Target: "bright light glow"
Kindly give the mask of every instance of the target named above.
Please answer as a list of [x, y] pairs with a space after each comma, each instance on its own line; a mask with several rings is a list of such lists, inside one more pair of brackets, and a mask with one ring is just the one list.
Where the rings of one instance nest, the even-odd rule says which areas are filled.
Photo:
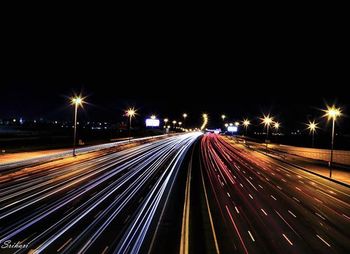
[[248, 127], [250, 125], [250, 121], [248, 119], [244, 119], [243, 121], [243, 125], [246, 127]]
[[208, 122], [208, 115], [206, 114], [204, 114], [202, 115], [203, 119], [203, 123], [200, 129], [203, 130], [206, 126]]
[[126, 115], [127, 116], [131, 118], [135, 116], [136, 114], [136, 110], [134, 108], [130, 108], [125, 111]]
[[274, 126], [273, 124], [274, 129], [278, 130], [280, 126], [280, 123], [278, 122], [274, 122]]
[[236, 126], [228, 126], [227, 129], [229, 132], [237, 132], [238, 131], [238, 127]]
[[184, 113], [183, 116], [183, 118], [187, 118], [188, 114], [187, 116], [187, 113]]
[[265, 126], [269, 126], [271, 125], [273, 121], [273, 117], [270, 117], [270, 115], [265, 115], [267, 116], [264, 115], [262, 119], [261, 117], [262, 122]]
[[157, 116], [153, 115], [149, 118], [154, 119], [156, 119], [156, 117]]
[[182, 124], [182, 122], [178, 122], [179, 126], [183, 125]]
[[160, 123], [159, 119], [152, 118], [148, 118], [147, 120], [146, 118], [146, 126], [149, 127], [159, 127]]
[[221, 118], [224, 120], [226, 117], [227, 116], [223, 114], [222, 116], [221, 114]]
[[229, 126], [233, 126], [233, 123], [229, 123]]
[[78, 97], [75, 97], [71, 99], [72, 103], [73, 104], [78, 105], [82, 105], [84, 103], [83, 98], [79, 97], [81, 96], [76, 96]]
[[174, 120], [174, 121], [171, 122], [173, 123], [174, 125], [178, 122]]
[[229, 126], [228, 123], [225, 123], [225, 127], [228, 127]]
[[337, 120], [335, 119], [339, 116], [341, 116], [341, 110], [340, 108], [336, 108], [335, 105], [331, 106], [328, 106], [327, 104], [327, 110], [323, 110], [325, 113], [324, 117], [325, 116], [329, 118], [327, 119], [332, 119]]
[[306, 125], [308, 126], [307, 128], [310, 132], [311, 133], [317, 132], [316, 131], [316, 129], [319, 128], [318, 125], [319, 124], [314, 121], [311, 122], [310, 120], [309, 123]]
[[169, 121], [168, 118], [165, 118], [164, 121], [166, 123]]
[[236, 121], [234, 124], [236, 125], [234, 126], [239, 126], [239, 122]]

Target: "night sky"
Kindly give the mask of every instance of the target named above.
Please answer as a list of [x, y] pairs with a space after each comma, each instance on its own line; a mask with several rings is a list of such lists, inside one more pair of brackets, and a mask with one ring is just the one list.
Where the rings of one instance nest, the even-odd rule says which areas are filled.
[[[186, 111], [189, 115], [188, 121], [197, 125], [202, 113], [208, 113], [213, 124], [220, 122], [220, 116], [223, 112], [232, 120], [247, 117], [253, 119], [265, 112], [270, 112], [278, 118], [284, 126], [292, 128], [311, 118], [322, 115], [319, 109], [335, 102], [344, 109], [344, 113], [350, 115], [350, 97], [345, 86], [349, 84], [348, 67], [343, 63], [348, 57], [347, 41], [339, 35], [334, 33], [332, 39], [325, 38], [324, 30], [265, 29], [255, 26], [254, 30], [242, 29], [233, 33], [212, 27], [190, 28], [183, 30], [176, 29], [172, 26], [166, 29], [145, 27], [140, 24], [130, 29], [124, 28], [113, 35], [106, 29], [86, 28], [77, 30], [61, 31], [51, 27], [45, 34], [22, 27], [20, 31], [11, 32], [7, 38], [2, 57], [3, 67], [1, 78], [0, 111], [0, 118], [21, 117], [29, 119], [40, 118], [70, 120], [72, 111], [68, 103], [68, 96], [82, 91], [90, 104], [85, 106], [83, 117], [90, 120], [119, 121], [123, 110], [129, 106], [135, 106], [143, 117], [154, 113], [161, 117], [178, 118]], [[350, 129], [348, 117], [343, 117], [343, 130]]]

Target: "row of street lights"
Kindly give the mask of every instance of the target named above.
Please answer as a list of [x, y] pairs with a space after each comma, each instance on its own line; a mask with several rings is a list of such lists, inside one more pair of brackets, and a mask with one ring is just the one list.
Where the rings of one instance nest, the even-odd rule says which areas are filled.
[[[342, 114], [342, 110], [334, 105], [332, 106], [328, 106], [327, 104], [327, 109], [322, 111], [326, 112], [323, 116], [329, 118], [327, 119], [332, 121], [331, 142], [331, 147], [330, 160], [329, 164], [330, 172], [329, 177], [332, 178], [333, 159], [334, 147], [335, 125], [337, 118], [341, 116]], [[262, 123], [266, 128], [266, 141], [265, 139], [266, 147], [266, 151], [267, 153], [268, 145], [268, 139], [270, 126], [273, 124], [273, 128], [277, 131], [280, 127], [280, 123], [275, 121], [273, 121], [273, 117], [272, 117], [268, 114], [269, 115], [264, 115], [261, 119]], [[308, 125], [307, 123], [307, 128], [312, 136], [312, 147], [314, 147], [314, 137], [317, 129], [319, 128], [317, 123], [313, 120], [314, 121], [309, 121]], [[250, 122], [248, 119], [244, 119], [242, 124], [245, 128], [245, 134], [247, 131], [247, 129], [250, 124]], [[226, 116], [227, 115], [221, 115], [222, 120], [225, 120]], [[225, 128], [229, 126], [229, 124], [225, 124]], [[237, 127], [239, 123], [235, 122], [235, 124]]]
[[[337, 118], [341, 116], [341, 109], [336, 107], [335, 105], [331, 106], [327, 105], [327, 109], [322, 111], [325, 111], [324, 117], [326, 117], [332, 121], [331, 144], [331, 150], [329, 166], [330, 168], [330, 179], [332, 176], [333, 159], [334, 141], [335, 129], [335, 125]], [[83, 105], [85, 102], [83, 97], [79, 96], [74, 96], [71, 100], [72, 105], [74, 105], [74, 126], [73, 149], [73, 156], [76, 156], [76, 145], [77, 125], [77, 121], [78, 107]], [[280, 122], [273, 121], [273, 117], [269, 115], [265, 115], [261, 118], [262, 122], [266, 128], [266, 141], [265, 139], [266, 147], [266, 152], [268, 147], [268, 139], [270, 126], [273, 124], [273, 129], [278, 130], [280, 126]], [[307, 128], [312, 136], [312, 147], [314, 147], [314, 136], [317, 128], [319, 128], [317, 123], [314, 121], [308, 121]], [[131, 137], [130, 133], [131, 129], [132, 118], [136, 116], [136, 112], [135, 108], [130, 108], [125, 111], [125, 115], [129, 118], [129, 141]], [[203, 123], [200, 130], [204, 129], [208, 122], [208, 115], [203, 113]], [[247, 133], [248, 126], [251, 124], [248, 119], [244, 119], [242, 123], [245, 129], [245, 133]], [[183, 123], [175, 120], [171, 121], [175, 127], [177, 122], [180, 127]], [[183, 113], [182, 117], [183, 117], [185, 123], [187, 117], [188, 117], [187, 113]], [[223, 121], [226, 119], [226, 115], [222, 114], [221, 117]], [[164, 121], [165, 125], [170, 120], [165, 117]], [[225, 124], [225, 127], [227, 127], [234, 124]], [[235, 126], [239, 126], [239, 122], [235, 122]]]

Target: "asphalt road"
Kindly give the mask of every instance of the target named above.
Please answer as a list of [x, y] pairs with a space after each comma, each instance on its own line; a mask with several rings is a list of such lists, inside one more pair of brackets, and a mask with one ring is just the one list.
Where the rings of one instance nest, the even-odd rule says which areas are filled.
[[11, 248], [1, 249], [1, 253], [133, 253], [150, 250], [150, 246], [154, 245], [155, 234], [158, 230], [163, 208], [169, 201], [169, 195], [174, 187], [181, 166], [192, 145], [200, 134], [196, 133], [191, 133], [163, 139], [118, 152], [102, 151], [27, 167], [23, 165], [14, 173], [0, 175], [0, 241], [2, 245], [7, 241], [11, 240], [11, 244], [29, 245], [25, 248]]
[[233, 141], [215, 134], [207, 134], [201, 140], [199, 169], [202, 174], [208, 202], [208, 209], [202, 209], [206, 213], [211, 212], [213, 224], [209, 231], [219, 248], [214, 252], [228, 253], [350, 253], [350, 189], [340, 185], [285, 164], [255, 151], [246, 149], [243, 145], [234, 143]]

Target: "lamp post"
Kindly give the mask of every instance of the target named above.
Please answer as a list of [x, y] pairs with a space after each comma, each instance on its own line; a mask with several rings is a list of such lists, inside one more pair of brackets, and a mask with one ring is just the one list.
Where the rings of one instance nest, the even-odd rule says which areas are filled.
[[309, 129], [310, 134], [312, 134], [312, 148], [314, 148], [314, 137], [316, 130], [318, 128], [317, 125], [319, 124], [314, 121], [311, 122], [310, 120], [309, 123], [306, 125], [308, 126], [307, 129]]
[[243, 125], [245, 128], [245, 135], [247, 135], [247, 129], [250, 124], [250, 121], [248, 119], [244, 119], [243, 121]]
[[332, 178], [333, 157], [334, 143], [335, 126], [336, 118], [339, 116], [341, 116], [341, 109], [339, 108], [337, 108], [333, 105], [332, 107], [328, 106], [327, 105], [327, 110], [325, 110], [326, 114], [324, 115], [328, 117], [328, 120], [332, 120], [332, 125], [331, 144], [331, 151], [329, 167], [330, 167], [330, 178]]
[[129, 127], [128, 129], [129, 143], [131, 139], [131, 123], [132, 119], [135, 115], [136, 114], [136, 110], [133, 108], [129, 108], [126, 112], [126, 116], [130, 117], [129, 118]]
[[188, 117], [187, 113], [183, 113], [183, 116], [182, 114], [184, 121], [184, 128], [186, 124], [185, 125], [186, 121], [187, 116]]
[[268, 143], [269, 129], [269, 128], [272, 122], [273, 122], [273, 118], [269, 115], [265, 116], [265, 114], [263, 118], [262, 117], [262, 122], [265, 126], [267, 130], [266, 135], [266, 141], [265, 139], [266, 147], [266, 152], [267, 154], [268, 145], [267, 141]]
[[75, 108], [74, 113], [74, 128], [73, 145], [73, 156], [76, 156], [76, 143], [77, 125], [77, 120], [78, 106], [83, 104], [83, 100], [80, 96], [76, 96], [71, 99], [72, 105], [74, 105]]

